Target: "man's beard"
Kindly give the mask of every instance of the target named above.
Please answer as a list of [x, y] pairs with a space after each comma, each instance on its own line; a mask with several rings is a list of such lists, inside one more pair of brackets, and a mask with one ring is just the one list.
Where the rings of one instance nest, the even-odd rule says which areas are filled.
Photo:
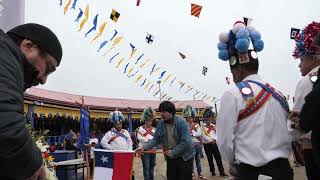
[[29, 88], [33, 86], [34, 86], [38, 85], [40, 81], [39, 80], [37, 77], [39, 73], [39, 71], [31, 64], [25, 59], [23, 64], [24, 68], [24, 91]]

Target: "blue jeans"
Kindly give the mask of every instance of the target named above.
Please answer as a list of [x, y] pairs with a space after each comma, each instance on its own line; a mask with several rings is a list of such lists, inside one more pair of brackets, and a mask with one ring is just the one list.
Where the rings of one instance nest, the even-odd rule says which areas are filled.
[[[196, 154], [195, 152], [195, 156], [194, 158], [196, 162], [196, 165], [198, 174], [199, 176], [202, 172], [200, 157], [200, 154], [202, 150], [202, 148], [201, 144], [196, 143], [195, 145], [194, 143], [194, 147]], [[194, 174], [194, 163], [192, 163], [193, 165], [192, 171]]]
[[141, 158], [143, 166], [143, 170], [144, 180], [154, 180], [154, 171], [156, 156], [155, 154], [145, 154], [141, 156]]

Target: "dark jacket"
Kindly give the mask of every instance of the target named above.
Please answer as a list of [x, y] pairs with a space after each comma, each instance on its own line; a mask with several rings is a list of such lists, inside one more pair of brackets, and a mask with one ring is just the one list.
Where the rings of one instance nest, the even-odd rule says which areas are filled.
[[24, 111], [23, 109], [24, 97], [24, 64], [26, 61], [25, 57], [14, 42], [0, 29], [0, 179], [25, 179], [33, 175], [38, 168], [42, 165], [42, 157], [40, 152], [33, 141], [26, 127], [26, 123], [23, 115]]
[[305, 104], [304, 104], [300, 113], [300, 128], [308, 132], [312, 130], [311, 138], [313, 151], [315, 156], [314, 157], [320, 169], [320, 110], [319, 112], [320, 104], [320, 68], [318, 71], [318, 78], [314, 85], [313, 89], [305, 98]]
[[[176, 144], [177, 145], [173, 148], [172, 153], [174, 157], [182, 157], [184, 161], [188, 161], [194, 157], [195, 153], [193, 146], [191, 137], [189, 131], [188, 123], [185, 119], [178, 116], [174, 115], [174, 123], [173, 136], [175, 140]], [[142, 147], [147, 150], [152, 148], [159, 144], [163, 144], [165, 148], [167, 145], [168, 147], [168, 136], [166, 126], [163, 119], [158, 124], [152, 140], [149, 141]]]

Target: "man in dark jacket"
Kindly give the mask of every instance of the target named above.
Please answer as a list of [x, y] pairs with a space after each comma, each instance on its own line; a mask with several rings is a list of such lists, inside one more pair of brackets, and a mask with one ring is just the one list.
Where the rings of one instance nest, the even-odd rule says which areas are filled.
[[61, 60], [62, 56], [62, 48], [60, 42], [52, 31], [41, 25], [31, 23], [18, 26], [5, 33], [0, 29], [0, 173], [0, 179], [4, 179], [8, 180], [15, 179], [43, 179], [45, 176], [45, 171], [43, 167], [42, 157], [40, 151], [36, 146], [26, 128], [26, 124], [23, 115], [24, 91], [29, 87], [38, 85], [39, 83], [44, 84], [49, 74], [55, 71]]

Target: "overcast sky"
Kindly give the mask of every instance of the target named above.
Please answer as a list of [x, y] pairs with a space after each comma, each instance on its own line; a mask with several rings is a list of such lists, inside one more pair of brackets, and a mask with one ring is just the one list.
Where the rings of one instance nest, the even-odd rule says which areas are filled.
[[[267, 81], [285, 94], [293, 96], [296, 84], [301, 77], [298, 66], [298, 60], [292, 59], [292, 54], [294, 43], [289, 37], [291, 27], [302, 28], [312, 21], [320, 21], [319, 0], [236, 0], [213, 1], [203, 0], [188, 1], [184, 0], [141, 0], [140, 6], [136, 6], [136, 0], [127, 0], [123, 1], [113, 0], [78, 0], [76, 10], [70, 9], [64, 16], [63, 9], [68, 0], [62, 0], [62, 6], [59, 6], [59, 0], [27, 0], [26, 5], [25, 18], [26, 22], [33, 22], [45, 25], [52, 29], [58, 36], [62, 44], [64, 52], [62, 62], [55, 73], [48, 79], [47, 84], [40, 88], [71, 93], [112, 98], [145, 99], [159, 99], [159, 94], [154, 98], [152, 89], [149, 93], [140, 86], [146, 76], [155, 83], [161, 72], [167, 71], [161, 82], [170, 74], [169, 82], [175, 77], [193, 87], [190, 93], [184, 94], [189, 89], [186, 85], [180, 92], [178, 80], [171, 86], [165, 82], [160, 88], [176, 99], [192, 99], [196, 89], [208, 95], [220, 98], [223, 92], [232, 85], [226, 85], [225, 76], [232, 77], [228, 63], [217, 59], [217, 46], [219, 33], [231, 29], [234, 22], [245, 16], [253, 19], [252, 25], [261, 32], [265, 47], [263, 51], [258, 53], [260, 64], [259, 74]], [[145, 54], [139, 63], [150, 59], [149, 63], [137, 73], [144, 77], [135, 84], [137, 76], [129, 78], [123, 74], [124, 66], [130, 62], [130, 67], [142, 53]], [[111, 37], [115, 28], [119, 32], [117, 36], [123, 36], [121, 43], [103, 57], [103, 54], [110, 48], [112, 43], [108, 43], [98, 54], [97, 49], [102, 41]], [[106, 20], [107, 24], [103, 35], [94, 42], [90, 42], [99, 30], [92, 32], [85, 39], [85, 34], [91, 27], [95, 14], [99, 14], [97, 30], [100, 24]], [[80, 32], [78, 32], [80, 23], [73, 22], [79, 13], [79, 8], [85, 9], [86, 4], [90, 4], [90, 12], [88, 21]], [[191, 2], [203, 6], [199, 19], [190, 15]], [[118, 10], [120, 16], [117, 23], [111, 21], [109, 17], [112, 9]], [[152, 67], [154, 63], [161, 66], [161, 70], [151, 76], [147, 76]], [[128, 43], [132, 43], [137, 47], [137, 51], [131, 60], [128, 59], [131, 50]], [[154, 35], [154, 42], [150, 45], [145, 42], [146, 33]], [[209, 68], [206, 76], [202, 75], [203, 65]], [[187, 57], [183, 61], [177, 52], [183, 52]], [[119, 52], [118, 56], [109, 64], [109, 58]], [[115, 65], [124, 57], [123, 63], [116, 70]], [[197, 98], [202, 99], [200, 93]]]

